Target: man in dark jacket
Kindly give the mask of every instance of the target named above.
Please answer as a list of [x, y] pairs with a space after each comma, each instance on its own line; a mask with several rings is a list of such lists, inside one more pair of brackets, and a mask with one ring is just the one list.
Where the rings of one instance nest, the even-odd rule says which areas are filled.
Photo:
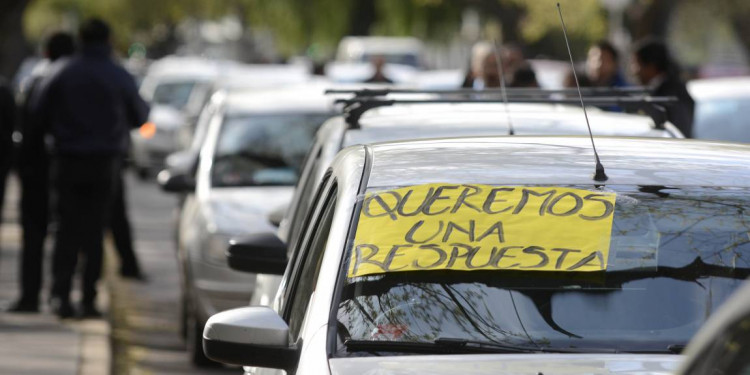
[[647, 40], [638, 44], [634, 51], [632, 70], [642, 84], [651, 87], [655, 96], [673, 96], [679, 99], [677, 103], [666, 106], [666, 117], [672, 123], [689, 139], [692, 135], [692, 127], [695, 104], [686, 87], [679, 77], [679, 69], [672, 59], [666, 45], [662, 42], [654, 40]]
[[5, 189], [6, 178], [11, 168], [12, 160], [12, 152], [13, 148], [12, 141], [12, 134], [14, 130], [16, 114], [15, 103], [13, 96], [12, 91], [4, 79], [0, 76], [0, 224], [2, 221], [2, 212]]
[[18, 162], [18, 170], [22, 185], [21, 194], [21, 222], [23, 230], [23, 244], [20, 265], [20, 297], [8, 310], [12, 312], [39, 312], [39, 298], [42, 280], [43, 249], [48, 227], [49, 199], [49, 154], [42, 134], [34, 134], [35, 124], [35, 114], [32, 108], [32, 103], [37, 95], [39, 87], [49, 71], [64, 63], [62, 58], [72, 55], [76, 49], [73, 36], [64, 32], [56, 32], [47, 39], [44, 46], [45, 60], [35, 69], [26, 90], [21, 111], [21, 131], [24, 136]]
[[110, 29], [103, 21], [94, 19], [83, 23], [79, 31], [81, 52], [70, 60], [43, 85], [38, 105], [41, 126], [51, 134], [54, 141], [53, 177], [58, 197], [57, 209], [59, 222], [53, 256], [53, 275], [52, 306], [55, 313], [62, 318], [73, 316], [74, 311], [70, 301], [71, 284], [79, 252], [84, 254], [82, 297], [79, 314], [83, 317], [100, 315], [95, 306], [96, 284], [101, 276], [103, 232], [107, 222], [122, 159], [127, 150], [129, 129], [146, 122], [148, 108], [139, 95], [133, 78], [111, 58]]

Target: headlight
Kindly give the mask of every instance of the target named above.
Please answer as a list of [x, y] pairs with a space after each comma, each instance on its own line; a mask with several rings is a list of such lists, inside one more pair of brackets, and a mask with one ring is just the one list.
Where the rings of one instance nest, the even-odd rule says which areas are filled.
[[230, 235], [218, 233], [208, 234], [208, 241], [202, 252], [205, 260], [210, 263], [223, 266], [228, 267], [226, 254], [229, 244], [229, 240], [233, 237]]

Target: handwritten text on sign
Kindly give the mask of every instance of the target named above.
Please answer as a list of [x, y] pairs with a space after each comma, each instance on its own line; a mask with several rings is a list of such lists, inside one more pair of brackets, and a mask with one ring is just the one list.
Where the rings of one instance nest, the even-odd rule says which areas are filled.
[[616, 194], [561, 187], [545, 187], [427, 184], [384, 191], [368, 193], [364, 199], [348, 270], [348, 277], [395, 272], [429, 270], [526, 270], [549, 271], [600, 271], [606, 269]]

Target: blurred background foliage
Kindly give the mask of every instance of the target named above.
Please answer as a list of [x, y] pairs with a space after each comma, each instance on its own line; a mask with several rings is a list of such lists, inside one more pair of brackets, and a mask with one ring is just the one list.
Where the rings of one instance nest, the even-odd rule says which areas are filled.
[[[53, 31], [61, 29], [73, 31], [80, 20], [95, 16], [110, 22], [114, 28], [116, 49], [124, 56], [135, 42], [145, 47], [150, 57], [158, 57], [174, 52], [179, 44], [180, 27], [191, 21], [218, 20], [230, 16], [239, 23], [244, 33], [264, 33], [271, 36], [277, 59], [303, 54], [321, 60], [331, 57], [340, 38], [346, 35], [413, 35], [434, 44], [449, 44], [459, 39], [468, 44], [483, 38], [522, 45], [527, 55], [564, 58], [566, 53], [555, 5], [559, 0], [224, 0], [3, 0], [0, 6], [0, 47], [14, 46], [0, 50], [0, 74], [10, 74], [20, 61], [18, 55], [29, 55], [44, 37]], [[742, 46], [746, 52], [750, 47], [750, 0], [560, 0], [577, 60], [583, 58], [589, 45], [594, 41], [612, 36], [613, 9], [622, 8], [618, 16], [630, 42], [648, 36], [667, 38], [674, 43], [678, 56], [690, 64], [700, 64], [716, 49], [717, 41]]]

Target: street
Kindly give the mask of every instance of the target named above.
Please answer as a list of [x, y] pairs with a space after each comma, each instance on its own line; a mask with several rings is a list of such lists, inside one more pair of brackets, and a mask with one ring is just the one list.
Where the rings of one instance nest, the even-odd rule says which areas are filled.
[[113, 374], [215, 374], [238, 373], [238, 369], [197, 369], [190, 364], [179, 333], [180, 303], [179, 279], [173, 235], [173, 212], [176, 203], [174, 198], [160, 191], [154, 181], [141, 181], [129, 173], [127, 179], [128, 201], [138, 257], [147, 278], [147, 282], [129, 281], [119, 278], [116, 265], [108, 261], [106, 282], [110, 293], [109, 317], [112, 327]]

